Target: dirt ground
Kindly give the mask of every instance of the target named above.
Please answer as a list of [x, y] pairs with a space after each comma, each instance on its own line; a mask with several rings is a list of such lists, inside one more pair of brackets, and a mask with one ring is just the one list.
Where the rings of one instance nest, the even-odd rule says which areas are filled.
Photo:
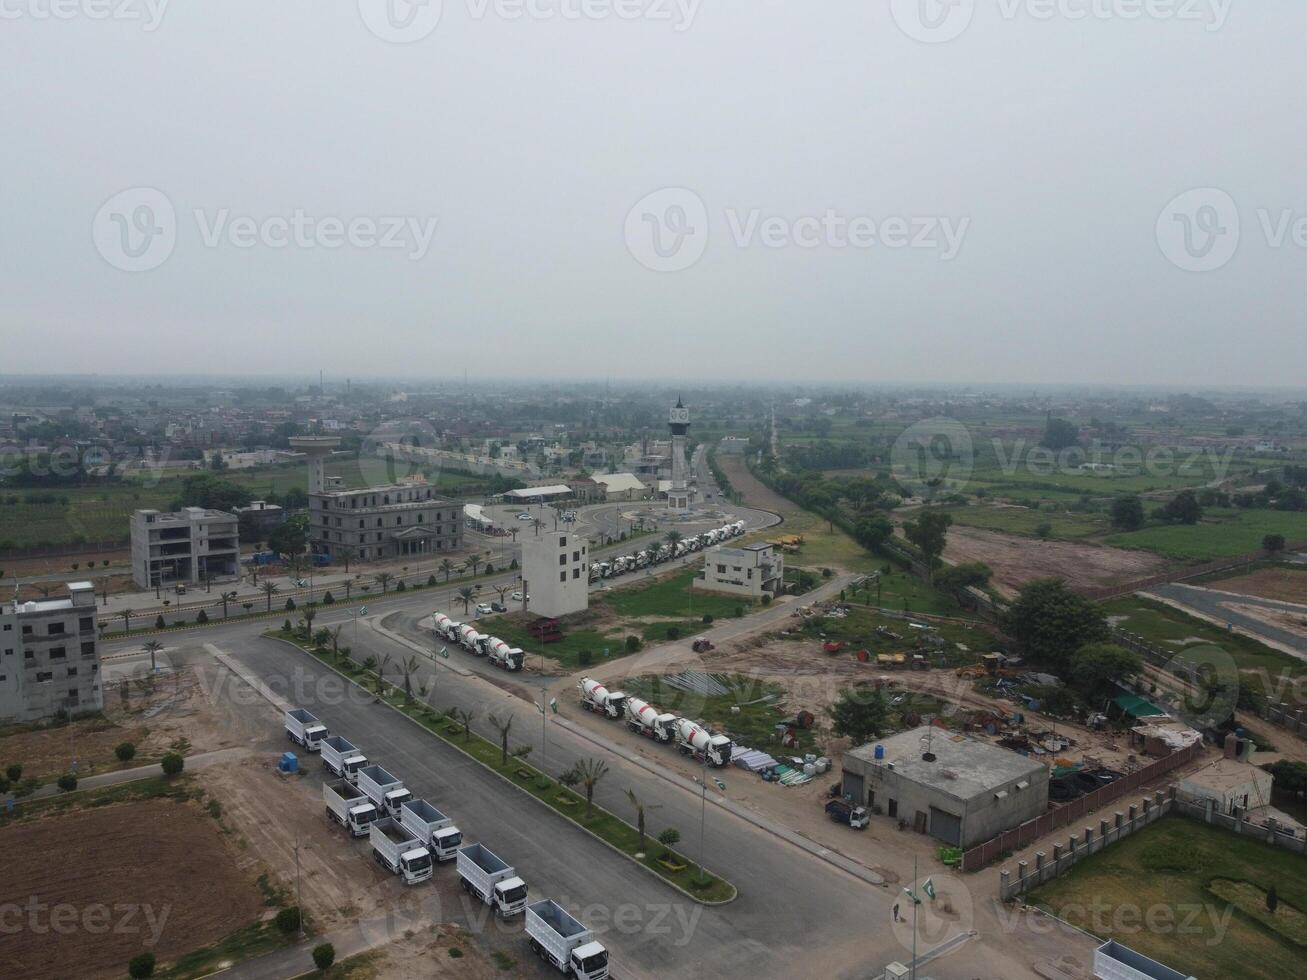
[[1236, 593], [1282, 601], [1307, 604], [1307, 571], [1281, 568], [1265, 568], [1251, 573], [1217, 581], [1204, 583], [1208, 587], [1216, 590]]
[[747, 506], [772, 512], [783, 516], [794, 512], [798, 509], [794, 503], [772, 491], [749, 472], [742, 455], [723, 453], [716, 456], [717, 463], [736, 491], [740, 493]]
[[954, 526], [948, 532], [944, 558], [955, 563], [981, 561], [993, 570], [993, 583], [1003, 595], [1014, 596], [1021, 584], [1032, 579], [1047, 577], [1062, 577], [1073, 587], [1098, 587], [1146, 577], [1164, 569], [1167, 565], [1163, 559], [1145, 552], [1068, 542], [1035, 540], [982, 529]]
[[[500, 970], [495, 967], [473, 938], [454, 925], [446, 923], [431, 926], [427, 931], [408, 938], [403, 938], [379, 951], [370, 971], [358, 977], [349, 976], [349, 980], [428, 980], [432, 978], [457, 978], [461, 980], [509, 980], [526, 975], [520, 969]], [[463, 955], [456, 958], [449, 955], [451, 949], [459, 949]]]
[[[68, 770], [75, 757], [79, 776], [138, 766], [158, 759], [179, 744], [194, 751], [209, 751], [241, 744], [224, 723], [222, 716], [205, 695], [194, 670], [185, 667], [174, 673], [161, 675], [149, 693], [134, 683], [129, 684], [127, 701], [122, 700], [119, 684], [111, 684], [105, 692], [104, 717], [83, 719], [68, 725], [30, 729], [15, 727], [0, 735], [0, 765], [22, 764], [25, 776], [49, 780]], [[129, 763], [120, 763], [112, 750], [122, 742], [134, 743], [137, 755]]]
[[[163, 962], [217, 940], [257, 919], [264, 912], [263, 899], [251, 876], [243, 871], [214, 819], [192, 805], [153, 800], [78, 812], [8, 827], [0, 835], [6, 857], [4, 874], [0, 878], [0, 909], [6, 910], [5, 935], [0, 947], [0, 976], [55, 979], [121, 977], [129, 958], [150, 947]], [[22, 924], [11, 932], [18, 916]]]

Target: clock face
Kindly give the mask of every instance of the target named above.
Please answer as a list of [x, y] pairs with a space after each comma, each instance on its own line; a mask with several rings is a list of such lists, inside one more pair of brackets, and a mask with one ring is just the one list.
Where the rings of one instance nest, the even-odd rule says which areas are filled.
[[688, 422], [689, 418], [689, 414], [688, 409], [682, 408], [672, 408], [670, 415], [670, 421], [679, 423]]

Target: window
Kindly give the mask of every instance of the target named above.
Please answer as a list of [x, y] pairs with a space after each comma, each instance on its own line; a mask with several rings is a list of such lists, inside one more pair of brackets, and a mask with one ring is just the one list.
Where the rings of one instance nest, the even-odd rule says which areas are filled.
[[559, 565], [565, 565], [567, 561], [567, 557], [566, 554], [559, 554]]
[[44, 682], [51, 681], [53, 676], [52, 672], [37, 672], [36, 677], [36, 682]]
[[64, 647], [60, 646], [58, 647], [52, 647], [48, 653], [48, 659], [53, 660], [64, 659], [66, 655], [66, 651]]
[[580, 557], [580, 551], [573, 551], [572, 556], [572, 561], [574, 562], [579, 561]]
[[725, 574], [726, 570], [726, 566], [723, 564], [719, 564], [715, 567], [718, 574]]
[[32, 635], [33, 631], [32, 625], [28, 624], [24, 624], [22, 628], [22, 632], [23, 636], [28, 636]]
[[6, 648], [5, 651], [5, 655], [8, 656], [12, 656], [13, 652], [13, 648]]
[[8, 632], [12, 630], [12, 623], [5, 623], [3, 626], [3, 631]]
[[560, 536], [559, 543], [559, 548], [565, 548], [567, 540], [565, 536]]
[[559, 579], [560, 583], [566, 583], [566, 570], [559, 572]]
[[25, 656], [24, 657], [25, 661], [31, 661], [35, 659], [34, 651], [30, 650], [25, 650], [24, 652]]
[[580, 577], [580, 568], [574, 568], [572, 572], [572, 577], [574, 580]]
[[91, 657], [95, 655], [95, 643], [92, 641], [88, 641], [81, 644], [81, 655], [84, 657]]
[[77, 676], [78, 669], [75, 667], [69, 667], [67, 670], [67, 677], [71, 678]]
[[79, 620], [79, 627], [80, 631], [85, 632], [94, 631], [94, 621], [92, 617], [81, 617]]

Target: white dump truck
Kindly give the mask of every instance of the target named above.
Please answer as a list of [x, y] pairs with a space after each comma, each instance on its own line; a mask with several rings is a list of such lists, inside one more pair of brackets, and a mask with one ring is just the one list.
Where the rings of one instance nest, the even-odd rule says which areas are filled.
[[377, 818], [378, 810], [368, 797], [345, 778], [323, 784], [323, 798], [328, 819], [333, 820], [349, 831], [352, 836], [359, 837], [367, 835], [370, 824]]
[[706, 758], [707, 762], [718, 767], [727, 765], [730, 761], [733, 744], [729, 737], [718, 734], [714, 735], [697, 723], [685, 718], [677, 718], [675, 725], [677, 747], [682, 753], [692, 755], [698, 760], [702, 761]]
[[369, 828], [371, 846], [377, 863], [394, 873], [402, 875], [405, 884], [412, 885], [430, 879], [433, 873], [432, 855], [414, 833], [390, 816], [383, 816], [374, 821]]
[[607, 949], [594, 939], [593, 933], [552, 900], [546, 899], [527, 906], [525, 914], [525, 924], [531, 947], [539, 957], [566, 975], [574, 976], [580, 980], [604, 980], [609, 974]]
[[405, 802], [400, 808], [399, 821], [408, 830], [415, 834], [420, 841], [431, 850], [437, 861], [444, 861], [454, 859], [462, 842], [462, 833], [451, 819], [425, 800], [416, 799]]
[[486, 647], [488, 662], [509, 671], [519, 671], [524, 667], [525, 654], [522, 649], [512, 647], [500, 638], [490, 637]]
[[617, 719], [623, 716], [627, 696], [621, 692], [610, 692], [599, 682], [592, 679], [583, 677], [578, 684], [578, 688], [582, 707], [593, 712], [601, 713], [612, 719]]
[[328, 736], [328, 730], [313, 714], [302, 708], [295, 708], [285, 711], [285, 729], [289, 740], [302, 746], [310, 753], [318, 751], [321, 740]]
[[320, 741], [319, 746], [324, 768], [338, 777], [344, 777], [353, 783], [357, 781], [357, 774], [360, 769], [368, 765], [368, 760], [359, 749], [343, 736], [333, 735]]
[[412, 793], [404, 787], [403, 781], [379, 765], [370, 765], [358, 770], [356, 784], [383, 813], [392, 817], [397, 816], [403, 803], [414, 798]]
[[527, 885], [512, 868], [482, 844], [478, 843], [464, 846], [458, 850], [456, 866], [464, 889], [495, 910], [498, 915], [507, 918], [520, 912], [526, 907]]
[[661, 713], [646, 701], [631, 696], [626, 703], [627, 726], [633, 731], [664, 743], [671, 742], [675, 736], [676, 715], [669, 713]]

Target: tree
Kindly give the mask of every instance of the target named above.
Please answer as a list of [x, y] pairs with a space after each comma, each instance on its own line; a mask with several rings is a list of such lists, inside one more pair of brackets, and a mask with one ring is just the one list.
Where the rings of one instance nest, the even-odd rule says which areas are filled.
[[658, 842], [664, 847], [664, 860], [672, 855], [671, 849], [680, 841], [681, 837], [679, 831], [674, 828], [667, 828], [658, 835]]
[[665, 542], [674, 549], [677, 543], [679, 543], [682, 538], [682, 534], [675, 529], [668, 531], [664, 537]]
[[1268, 534], [1263, 537], [1262, 542], [1262, 548], [1270, 554], [1277, 554], [1283, 551], [1286, 546], [1285, 536], [1281, 534]]
[[222, 606], [224, 619], [228, 617], [228, 604], [237, 598], [237, 594], [235, 591], [221, 592], [220, 599]]
[[336, 952], [332, 943], [323, 943], [314, 947], [312, 951], [312, 958], [315, 965], [320, 971], [325, 971], [331, 967], [335, 960]]
[[1107, 624], [1099, 605], [1071, 591], [1062, 579], [1034, 579], [1022, 586], [1018, 599], [1010, 605], [1002, 620], [1003, 629], [1016, 641], [1026, 656], [1057, 668], [1068, 666], [1075, 651], [1089, 643], [1107, 640]]
[[849, 738], [856, 745], [861, 745], [885, 731], [888, 725], [888, 704], [879, 689], [868, 692], [864, 689], [845, 689], [835, 704], [827, 709], [833, 721], [833, 728], [836, 733]]
[[450, 578], [456, 567], [452, 560], [447, 557], [441, 560], [438, 567], [440, 571], [444, 574], [445, 582], [448, 583]]
[[284, 556], [301, 556], [305, 550], [309, 537], [308, 515], [295, 515], [276, 528], [268, 535], [268, 546], [270, 550]]
[[947, 530], [952, 525], [952, 517], [946, 513], [925, 512], [917, 520], [906, 522], [904, 528], [905, 535], [921, 552], [931, 574], [938, 565], [945, 546]]
[[122, 742], [114, 748], [115, 755], [120, 762], [129, 762], [134, 758], [136, 751], [135, 745], [130, 742]]
[[151, 674], [155, 673], [157, 669], [156, 656], [163, 648], [163, 644], [156, 640], [150, 639], [143, 644], [143, 650], [149, 654], [151, 662]]
[[992, 575], [992, 569], [981, 561], [954, 565], [943, 568], [935, 576], [934, 580], [937, 587], [946, 591], [959, 591], [968, 587], [983, 587], [987, 585]]
[[591, 758], [587, 758], [579, 761], [569, 770], [560, 777], [560, 781], [569, 786], [580, 784], [584, 788], [586, 799], [586, 809], [585, 816], [587, 820], [591, 817], [594, 791], [597, 784], [608, 772], [607, 762]]
[[1194, 525], [1201, 519], [1202, 509], [1193, 490], [1187, 489], [1181, 491], [1165, 505], [1156, 511], [1156, 516], [1167, 522]]
[[304, 634], [306, 639], [312, 634], [312, 626], [317, 614], [314, 603], [308, 603], [305, 608], [301, 616], [304, 626]]
[[499, 733], [501, 742], [501, 766], [507, 767], [509, 754], [508, 745], [509, 737], [514, 721], [514, 715], [508, 715], [501, 719], [497, 714], [489, 713], [488, 719], [495, 730]]
[[1115, 498], [1111, 507], [1111, 522], [1113, 527], [1126, 531], [1135, 531], [1142, 527], [1144, 520], [1144, 510], [1141, 498], [1136, 495], [1128, 495]]
[[470, 723], [472, 716], [469, 710], [458, 707], [452, 707], [445, 712], [458, 724], [461, 726], [463, 738], [466, 743], [469, 739]]
[[156, 962], [155, 954], [147, 951], [139, 954], [130, 960], [128, 966], [129, 977], [135, 980], [146, 980], [153, 975]]
[[60, 776], [57, 781], [57, 785], [59, 789], [65, 792], [70, 792], [76, 789], [78, 782], [77, 776], [72, 773], [65, 773]]
[[471, 553], [467, 559], [467, 564], [474, 576], [476, 575], [479, 567], [485, 560], [483, 555], [479, 553]]
[[178, 775], [183, 771], [185, 762], [184, 757], [175, 751], [164, 755], [161, 761], [161, 767], [164, 774], [170, 777]]
[[656, 808], [660, 805], [647, 806], [640, 801], [632, 789], [628, 788], [625, 793], [636, 812], [636, 820], [639, 837], [638, 851], [645, 852], [646, 838], [646, 810]]
[[474, 598], [475, 594], [471, 588], [466, 586], [458, 589], [457, 599], [463, 603], [466, 616], [469, 611], [471, 603]]
[[207, 623], [209, 619], [207, 612], [201, 608], [197, 614], [196, 620], [197, 624], [203, 625]]
[[1057, 418], [1050, 415], [1047, 420], [1045, 430], [1040, 443], [1043, 447], [1057, 451], [1079, 445], [1079, 430], [1073, 423], [1061, 418]]
[[180, 497], [172, 503], [177, 505], [170, 508], [174, 510], [192, 506], [227, 511], [248, 505], [251, 499], [250, 491], [229, 480], [219, 478], [207, 473], [187, 477], [183, 480]]
[[1111, 697], [1116, 690], [1116, 681], [1126, 682], [1143, 671], [1143, 663], [1138, 654], [1113, 643], [1099, 642], [1085, 645], [1075, 652], [1071, 662], [1071, 682], [1089, 701], [1098, 702]]
[[124, 632], [130, 631], [130, 621], [134, 614], [134, 610], [127, 608], [120, 613], [124, 619]]
[[880, 549], [893, 536], [893, 527], [889, 519], [883, 515], [878, 514], [860, 519], [854, 527], [854, 537], [858, 544], [868, 551]]
[[271, 600], [273, 596], [279, 592], [279, 588], [274, 582], [265, 581], [260, 587], [261, 591], [265, 594], [267, 605], [267, 611], [270, 612], [271, 606]]
[[332, 631], [324, 627], [317, 630], [313, 635], [312, 640], [316, 648], [321, 649], [325, 649], [332, 641]]
[[301, 916], [299, 906], [289, 906], [279, 909], [274, 920], [282, 932], [288, 935], [299, 930], [301, 924], [300, 920]]
[[390, 573], [382, 571], [378, 573], [374, 576], [374, 580], [381, 586], [384, 595], [386, 592], [388, 584], [393, 580], [394, 576]]
[[1047, 522], [1043, 522], [1036, 526], [1035, 531], [1036, 536], [1041, 540], [1046, 540], [1052, 535], [1053, 527], [1051, 523]]
[[412, 704], [413, 700], [412, 685], [412, 676], [419, 668], [420, 662], [416, 656], [410, 656], [400, 662], [400, 669], [403, 675], [404, 684], [405, 700], [405, 704]]
[[1266, 906], [1268, 912], [1274, 914], [1278, 907], [1278, 895], [1276, 887], [1273, 883], [1267, 891], [1265, 902]]
[[391, 661], [391, 653], [386, 653], [376, 662], [375, 677], [375, 692], [378, 698], [383, 694], [384, 686], [384, 675]]

